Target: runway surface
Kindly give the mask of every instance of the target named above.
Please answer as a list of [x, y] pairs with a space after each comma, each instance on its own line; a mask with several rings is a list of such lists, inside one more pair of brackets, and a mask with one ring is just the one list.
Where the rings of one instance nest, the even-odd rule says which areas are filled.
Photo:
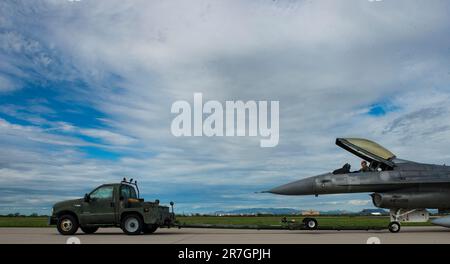
[[[263, 244], [268, 243], [307, 244], [325, 244], [329, 243], [334, 244], [365, 244], [370, 237], [372, 241], [383, 243], [393, 244], [398, 243], [441, 243], [450, 244], [450, 229], [439, 227], [402, 227], [400, 233], [393, 234], [386, 230], [378, 231], [301, 231], [279, 230], [239, 230], [183, 228], [185, 229], [159, 229], [154, 234], [135, 236], [126, 236], [119, 228], [104, 228], [99, 230], [96, 234], [86, 235], [79, 231], [72, 237], [84, 244], [97, 243], [107, 243], [170, 244], [216, 244], [220, 243], [229, 244]], [[70, 237], [59, 235], [55, 228], [0, 228], [0, 244], [20, 244], [24, 243], [41, 244], [57, 244], [66, 243]]]

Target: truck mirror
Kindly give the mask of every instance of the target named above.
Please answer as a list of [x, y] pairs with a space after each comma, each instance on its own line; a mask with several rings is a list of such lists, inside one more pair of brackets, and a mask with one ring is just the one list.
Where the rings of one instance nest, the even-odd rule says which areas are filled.
[[89, 194], [86, 193], [84, 197], [84, 201], [87, 202], [91, 201], [90, 200], [90, 198]]

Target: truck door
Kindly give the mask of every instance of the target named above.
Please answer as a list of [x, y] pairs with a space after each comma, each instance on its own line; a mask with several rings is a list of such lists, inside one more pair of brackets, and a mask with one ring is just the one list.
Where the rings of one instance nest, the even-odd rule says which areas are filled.
[[114, 186], [110, 185], [106, 185], [99, 187], [89, 194], [89, 198], [90, 197], [89, 201], [83, 204], [83, 211], [81, 215], [81, 224], [111, 224], [115, 223], [115, 213], [114, 190]]

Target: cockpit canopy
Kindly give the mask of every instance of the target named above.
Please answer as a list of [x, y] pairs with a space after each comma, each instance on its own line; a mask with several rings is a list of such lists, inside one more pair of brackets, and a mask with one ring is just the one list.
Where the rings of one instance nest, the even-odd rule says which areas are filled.
[[388, 150], [375, 142], [366, 139], [358, 138], [336, 138], [336, 145], [337, 145], [370, 163], [371, 168], [385, 170], [392, 170], [395, 165], [393, 161], [396, 157], [393, 153]]

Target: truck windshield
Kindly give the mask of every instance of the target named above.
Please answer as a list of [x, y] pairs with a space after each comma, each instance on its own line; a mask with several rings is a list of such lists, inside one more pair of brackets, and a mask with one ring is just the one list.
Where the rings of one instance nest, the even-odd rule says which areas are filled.
[[90, 195], [91, 198], [94, 199], [112, 199], [113, 195], [113, 186], [102, 186], [93, 191]]
[[123, 197], [125, 199], [130, 199], [128, 198], [136, 199], [138, 198], [135, 190], [132, 186], [126, 185], [121, 185], [121, 197]]

